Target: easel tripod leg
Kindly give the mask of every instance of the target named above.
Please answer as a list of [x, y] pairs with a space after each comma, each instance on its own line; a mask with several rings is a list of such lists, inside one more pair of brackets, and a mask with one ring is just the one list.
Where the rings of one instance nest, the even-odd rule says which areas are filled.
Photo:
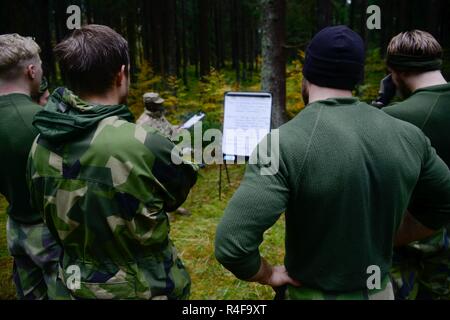
[[230, 184], [230, 180], [228, 168], [226, 163], [225, 161], [225, 165], [224, 163], [227, 178], [228, 184]]
[[221, 200], [222, 179], [222, 165], [219, 165], [219, 200]]

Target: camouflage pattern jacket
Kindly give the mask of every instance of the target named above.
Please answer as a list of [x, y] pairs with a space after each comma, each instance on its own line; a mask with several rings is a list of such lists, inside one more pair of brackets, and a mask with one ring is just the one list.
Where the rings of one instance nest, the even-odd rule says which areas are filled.
[[163, 112], [151, 112], [146, 110], [139, 118], [136, 122], [139, 125], [146, 125], [150, 126], [159, 131], [164, 135], [169, 138], [174, 138], [178, 134], [180, 130], [175, 126], [170, 123], [165, 117]]
[[[127, 299], [183, 299], [189, 297], [190, 279], [169, 237], [169, 222], [167, 212], [174, 210], [184, 202], [197, 177], [197, 168], [189, 163], [175, 164], [171, 160], [172, 142], [158, 133], [153, 128], [133, 124], [131, 114], [126, 106], [90, 106], [65, 88], [59, 88], [52, 95], [46, 108], [37, 115], [34, 122], [40, 133], [31, 150], [27, 172], [33, 206], [39, 210], [52, 233], [59, 239], [64, 251], [60, 266], [60, 278], [67, 285], [72, 298]], [[79, 283], [72, 277], [80, 270]]]

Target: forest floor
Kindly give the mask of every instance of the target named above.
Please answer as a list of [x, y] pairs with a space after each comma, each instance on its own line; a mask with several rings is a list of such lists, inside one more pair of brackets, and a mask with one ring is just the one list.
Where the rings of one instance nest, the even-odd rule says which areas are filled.
[[[273, 299], [274, 293], [271, 288], [252, 283], [243, 282], [237, 279], [217, 262], [214, 256], [214, 240], [216, 227], [219, 222], [227, 203], [239, 185], [244, 172], [244, 166], [229, 166], [230, 184], [226, 180], [225, 172], [223, 172], [222, 191], [222, 197], [220, 201], [218, 192], [219, 172], [219, 166], [210, 166], [200, 171], [198, 181], [192, 190], [187, 200], [183, 206], [192, 212], [192, 216], [176, 216], [171, 223], [171, 237], [174, 242], [181, 257], [192, 278], [191, 299], [221, 300], [244, 299], [255, 299], [260, 300]], [[15, 299], [15, 289], [11, 278], [12, 267], [12, 260], [8, 254], [6, 240], [6, 200], [0, 197], [0, 299]], [[282, 264], [284, 255], [284, 217], [279, 222], [265, 234], [265, 239], [261, 249], [263, 256], [267, 257], [270, 262], [277, 264]]]

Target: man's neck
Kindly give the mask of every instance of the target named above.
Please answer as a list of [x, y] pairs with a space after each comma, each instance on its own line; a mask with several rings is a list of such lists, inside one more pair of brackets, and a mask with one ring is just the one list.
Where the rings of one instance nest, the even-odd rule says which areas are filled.
[[31, 96], [31, 94], [30, 90], [18, 85], [10, 84], [3, 84], [5, 85], [0, 85], [0, 96], [2, 96], [16, 93], [21, 94], [28, 95], [26, 96]]
[[411, 92], [415, 92], [417, 90], [427, 87], [429, 87], [438, 85], [447, 84], [447, 82], [440, 71], [436, 70], [415, 75], [411, 77], [407, 80], [407, 85]]
[[324, 100], [332, 98], [347, 97], [352, 97], [352, 92], [349, 90], [336, 89], [332, 88], [320, 87], [315, 85], [311, 85], [309, 89], [309, 103], [312, 103], [320, 100]]
[[115, 92], [109, 92], [101, 95], [85, 94], [80, 94], [79, 97], [84, 101], [88, 102], [89, 104], [96, 105], [105, 105], [109, 106], [116, 105], [120, 104], [120, 100], [118, 96]]

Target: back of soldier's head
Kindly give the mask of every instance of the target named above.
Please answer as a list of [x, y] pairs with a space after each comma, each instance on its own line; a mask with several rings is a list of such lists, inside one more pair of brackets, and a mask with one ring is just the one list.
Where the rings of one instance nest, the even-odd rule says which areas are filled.
[[80, 29], [76, 30], [66, 39], [57, 45], [54, 50], [56, 57], [60, 64], [62, 72], [66, 77], [69, 88], [79, 94], [103, 94], [113, 87], [117, 75], [121, 70], [124, 65], [127, 73], [130, 62], [128, 50], [128, 43], [122, 36], [109, 27], [101, 25], [86, 25]]
[[387, 64], [393, 71], [402, 71], [419, 73], [424, 72], [438, 70], [441, 68], [443, 51], [441, 46], [437, 40], [429, 33], [421, 30], [413, 30], [411, 31], [403, 32], [395, 36], [390, 42], [387, 49]]
[[30, 37], [23, 37], [17, 34], [7, 34], [3, 35], [0, 35], [0, 83], [5, 82], [15, 81], [26, 74], [25, 69], [30, 64], [40, 64], [40, 57], [39, 59], [40, 48], [36, 42]]

